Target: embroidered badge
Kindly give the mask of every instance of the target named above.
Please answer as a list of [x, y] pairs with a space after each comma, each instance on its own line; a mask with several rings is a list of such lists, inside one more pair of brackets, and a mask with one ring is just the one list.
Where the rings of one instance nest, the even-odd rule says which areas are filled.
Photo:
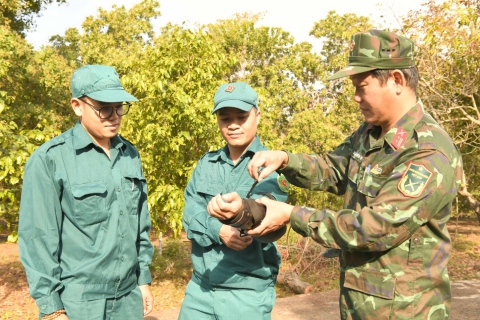
[[382, 168], [377, 165], [379, 164], [375, 164], [373, 167], [372, 169], [371, 167], [370, 173], [374, 175], [378, 175], [381, 174], [382, 170], [383, 170]]
[[398, 127], [395, 135], [393, 138], [392, 142], [392, 146], [396, 148], [394, 149], [400, 149], [398, 148], [402, 147], [406, 140], [407, 134], [407, 133], [402, 127]]
[[231, 92], [236, 88], [234, 86], [230, 85], [226, 87], [225, 91], [227, 92]]
[[279, 174], [277, 178], [277, 182], [280, 189], [281, 190], [284, 192], [288, 192], [290, 184], [286, 179], [284, 175], [283, 174]]
[[424, 165], [411, 162], [408, 166], [398, 184], [398, 190], [405, 196], [414, 198], [420, 196], [424, 191], [428, 183], [433, 176], [433, 172], [426, 168]]

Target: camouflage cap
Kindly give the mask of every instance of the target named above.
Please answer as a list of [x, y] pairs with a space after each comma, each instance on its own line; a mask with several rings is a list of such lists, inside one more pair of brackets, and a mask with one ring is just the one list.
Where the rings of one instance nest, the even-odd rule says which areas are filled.
[[377, 69], [402, 69], [414, 67], [414, 56], [413, 52], [414, 48], [413, 42], [409, 39], [391, 32], [373, 29], [365, 32], [359, 33], [353, 35], [350, 47], [349, 62], [347, 67], [337, 72], [327, 79], [332, 80]]

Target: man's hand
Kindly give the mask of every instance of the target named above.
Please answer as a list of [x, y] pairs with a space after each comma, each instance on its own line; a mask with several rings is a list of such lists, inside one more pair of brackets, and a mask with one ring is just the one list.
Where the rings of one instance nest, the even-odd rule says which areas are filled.
[[229, 219], [237, 215], [243, 207], [242, 200], [236, 192], [226, 194], [222, 195], [218, 195], [212, 198], [209, 202], [207, 206], [207, 210], [209, 214], [213, 217], [217, 218], [220, 220], [224, 220]]
[[56, 318], [54, 319], [59, 320], [67, 320], [69, 319], [67, 315], [66, 314], [62, 314]]
[[[248, 164], [247, 169], [252, 178], [253, 178], [259, 182], [261, 181], [274, 171], [281, 167], [285, 166], [288, 162], [288, 154], [284, 151], [261, 151], [255, 153], [253, 157]], [[263, 168], [259, 173], [259, 169], [263, 167]]]
[[142, 294], [144, 315], [145, 316], [151, 312], [153, 308], [153, 302], [154, 298], [149, 285], [145, 283], [145, 285], [138, 286]]
[[239, 229], [226, 225], [222, 225], [220, 229], [219, 234], [221, 241], [229, 248], [237, 251], [241, 251], [251, 244], [253, 240], [252, 237], [248, 236], [241, 237]]
[[266, 215], [260, 225], [255, 228], [248, 231], [248, 235], [253, 236], [251, 237], [261, 236], [278, 229], [285, 225], [289, 222], [293, 206], [282, 202], [276, 201], [263, 197], [256, 200], [256, 202], [260, 203], [266, 206]]

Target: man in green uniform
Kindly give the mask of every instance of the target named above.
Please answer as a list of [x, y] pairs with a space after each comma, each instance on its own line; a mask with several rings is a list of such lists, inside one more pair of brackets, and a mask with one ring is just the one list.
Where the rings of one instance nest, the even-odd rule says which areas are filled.
[[204, 154], [195, 169], [185, 190], [185, 201], [183, 225], [192, 244], [193, 275], [187, 287], [179, 318], [184, 320], [221, 319], [270, 319], [275, 299], [275, 285], [281, 259], [274, 243], [265, 243], [249, 236], [242, 236], [239, 228], [221, 222], [209, 216], [207, 209], [210, 200], [218, 194], [235, 192], [241, 198], [258, 198], [267, 195], [279, 201], [285, 201], [287, 197], [287, 182], [273, 174], [252, 188], [255, 180], [249, 176], [246, 168], [248, 163], [255, 153], [267, 149], [261, 143], [256, 134], [260, 116], [257, 93], [246, 83], [238, 82], [221, 85], [214, 96], [214, 108], [212, 113], [216, 115], [221, 134], [227, 144], [224, 148]]
[[[353, 35], [348, 67], [329, 77], [335, 79], [349, 76], [355, 90], [354, 99], [366, 121], [334, 150], [323, 155], [295, 154], [283, 151], [258, 152], [247, 167], [252, 177], [261, 181], [274, 171], [284, 174], [289, 182], [303, 188], [328, 191], [345, 197], [344, 208], [338, 211], [290, 205], [266, 199], [257, 200], [267, 206], [267, 214], [261, 225], [248, 233], [256, 236], [290, 222], [294, 230], [304, 236], [311, 237], [325, 247], [340, 248], [341, 273], [340, 278], [340, 310], [342, 319], [445, 319], [449, 317], [451, 296], [447, 265], [451, 249], [451, 242], [446, 224], [451, 215], [452, 201], [456, 196], [462, 176], [462, 164], [461, 155], [448, 135], [430, 115], [426, 113], [416, 93], [418, 72], [414, 65], [413, 44], [411, 40], [387, 31], [371, 30]], [[224, 195], [224, 200], [217, 198], [217, 207], [212, 207], [211, 214], [222, 219], [229, 218], [226, 208], [239, 200], [233, 195]], [[259, 175], [257, 169], [264, 167]]]
[[140, 319], [152, 310], [153, 298], [149, 286], [151, 279], [149, 268], [154, 248], [148, 238], [151, 225], [147, 202], [147, 186], [137, 149], [118, 134], [122, 118], [132, 105], [128, 101], [139, 101], [125, 91], [114, 68], [100, 65], [88, 65], [74, 71], [71, 81], [72, 98], [71, 105], [79, 120], [73, 128], [52, 139], [38, 148], [26, 163], [20, 210], [19, 235], [20, 256], [26, 271], [31, 296], [35, 299], [40, 312], [39, 319], [90, 319]]

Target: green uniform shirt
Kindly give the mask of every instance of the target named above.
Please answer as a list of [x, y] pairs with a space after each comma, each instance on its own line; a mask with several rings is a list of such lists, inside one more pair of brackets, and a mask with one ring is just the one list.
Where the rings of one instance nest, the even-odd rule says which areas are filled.
[[35, 300], [42, 314], [48, 314], [63, 307], [62, 299], [80, 301], [119, 297], [141, 285], [152, 282], [149, 267], [154, 248], [148, 238], [151, 224], [147, 204], [147, 184], [143, 174], [138, 152], [134, 146], [119, 136], [111, 138], [110, 159], [78, 122], [75, 127], [45, 143], [34, 152], [26, 164], [20, 210], [19, 233], [20, 256], [26, 272], [31, 294]]
[[[254, 240], [251, 245], [240, 251], [236, 251], [227, 247], [219, 238], [219, 231], [222, 224], [219, 220], [210, 216], [206, 209], [207, 205], [211, 198], [219, 194], [229, 193], [235, 191], [244, 199], [255, 180], [249, 176], [246, 166], [256, 151], [266, 150], [257, 136], [235, 166], [228, 154], [228, 147], [205, 154], [200, 160], [191, 177], [184, 194], [185, 200], [183, 223], [187, 236], [192, 242], [192, 252], [191, 257], [194, 270], [192, 280], [207, 288], [235, 288], [252, 289], [262, 291], [275, 284], [280, 262], [280, 255], [273, 243], [261, 243]], [[286, 201], [287, 194], [281, 190], [277, 182], [277, 175], [273, 174], [255, 187], [250, 198], [259, 198], [261, 192], [267, 192], [274, 196], [276, 200]]]
[[292, 184], [313, 190], [324, 190], [345, 196], [345, 207], [338, 212], [295, 206], [291, 216], [292, 227], [302, 235], [309, 236], [326, 247], [341, 248], [341, 293], [340, 302], [342, 319], [443, 319], [448, 317], [450, 306], [451, 294], [447, 265], [451, 249], [451, 242], [446, 224], [450, 217], [453, 200], [456, 196], [462, 177], [462, 163], [461, 156], [448, 135], [424, 110], [420, 101], [382, 138], [378, 139], [380, 128], [365, 123], [332, 152], [324, 155], [289, 154], [289, 165], [281, 171]]

